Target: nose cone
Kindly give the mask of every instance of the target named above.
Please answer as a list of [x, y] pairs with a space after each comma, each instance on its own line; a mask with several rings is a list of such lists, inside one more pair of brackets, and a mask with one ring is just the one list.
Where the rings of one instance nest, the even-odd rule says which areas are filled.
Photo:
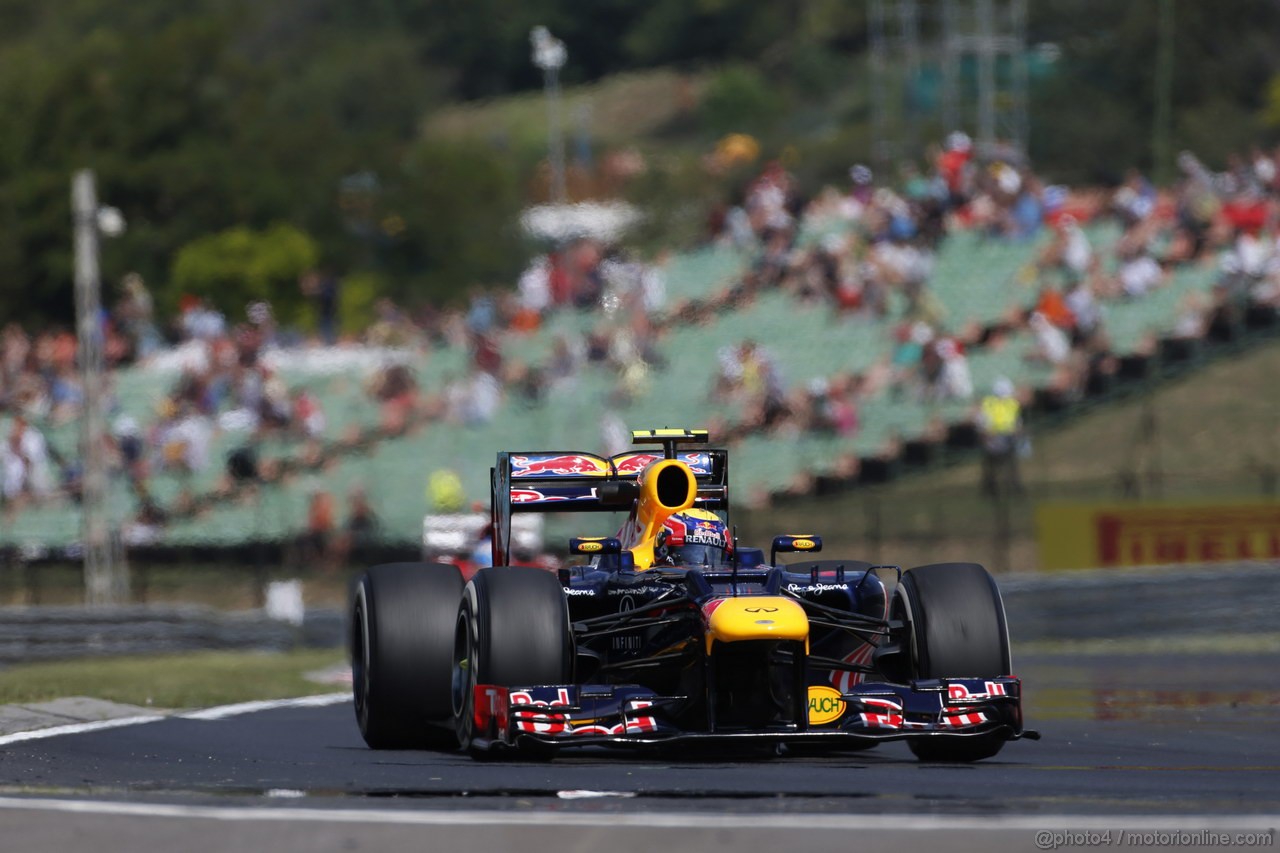
[[716, 641], [725, 643], [749, 640], [793, 640], [807, 642], [809, 634], [809, 623], [803, 608], [792, 599], [778, 596], [749, 596], [719, 599], [709, 602], [703, 609], [708, 653]]

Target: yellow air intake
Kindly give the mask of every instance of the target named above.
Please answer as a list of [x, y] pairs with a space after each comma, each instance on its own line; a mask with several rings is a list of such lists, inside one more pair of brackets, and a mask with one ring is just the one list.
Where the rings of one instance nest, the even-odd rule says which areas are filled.
[[706, 624], [705, 638], [708, 655], [716, 642], [727, 643], [751, 640], [784, 640], [803, 641], [808, 652], [809, 625], [806, 613], [800, 604], [791, 599], [778, 596], [744, 596], [714, 600], [703, 607]]
[[695, 475], [686, 463], [672, 458], [653, 463], [646, 468], [641, 478], [641, 488], [636, 510], [636, 522], [640, 529], [636, 545], [632, 547], [636, 570], [650, 569], [654, 561], [654, 546], [664, 523], [671, 515], [689, 509], [694, 505], [698, 489]]

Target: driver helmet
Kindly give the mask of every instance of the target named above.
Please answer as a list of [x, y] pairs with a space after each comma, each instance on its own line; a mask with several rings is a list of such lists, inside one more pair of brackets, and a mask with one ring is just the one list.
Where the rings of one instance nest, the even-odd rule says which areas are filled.
[[658, 563], [674, 566], [724, 568], [732, 566], [733, 543], [726, 523], [711, 511], [693, 508], [672, 515], [667, 519], [659, 536], [657, 555]]

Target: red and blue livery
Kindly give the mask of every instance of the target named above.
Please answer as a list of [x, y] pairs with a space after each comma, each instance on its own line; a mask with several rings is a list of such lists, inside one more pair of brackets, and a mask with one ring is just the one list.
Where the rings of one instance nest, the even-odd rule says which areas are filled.
[[[970, 762], [992, 757], [1009, 741], [1039, 736], [1023, 727], [1020, 681], [1012, 672], [1003, 603], [993, 578], [977, 563], [938, 563], [909, 569], [852, 559], [814, 559], [822, 545], [819, 535], [779, 534], [766, 552], [737, 543], [728, 524], [728, 451], [685, 447], [707, 442], [706, 431], [665, 429], [633, 432], [635, 442], [661, 445], [661, 453], [632, 452], [608, 458], [586, 453], [501, 452], [492, 471], [493, 564], [464, 582], [452, 565], [396, 564], [371, 568], [360, 581], [353, 604], [353, 669], [357, 716], [365, 741], [374, 748], [460, 747], [478, 756], [505, 749], [551, 754], [575, 746], [664, 747], [687, 744], [805, 744], [861, 749], [888, 740], [904, 740], [921, 760]], [[552, 571], [508, 565], [512, 513], [562, 511], [626, 513], [616, 537], [575, 537], [569, 545], [579, 564]]]

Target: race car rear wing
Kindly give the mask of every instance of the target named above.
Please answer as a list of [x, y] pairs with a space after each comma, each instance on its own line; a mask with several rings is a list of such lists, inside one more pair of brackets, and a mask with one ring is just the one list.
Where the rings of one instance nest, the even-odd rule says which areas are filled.
[[698, 485], [695, 506], [707, 509], [728, 509], [728, 451], [723, 449], [679, 450], [677, 444], [687, 442], [706, 442], [705, 432], [679, 431], [656, 430], [633, 433], [633, 441], [663, 443], [663, 451], [630, 451], [608, 457], [582, 452], [500, 452], [491, 474], [491, 504], [493, 528], [493, 557], [495, 566], [510, 564], [511, 518], [513, 513], [540, 512], [614, 512], [631, 510], [632, 502], [625, 500], [626, 491], [617, 487], [605, 488], [609, 484], [633, 483], [648, 464], [667, 458], [675, 458], [688, 465]]

